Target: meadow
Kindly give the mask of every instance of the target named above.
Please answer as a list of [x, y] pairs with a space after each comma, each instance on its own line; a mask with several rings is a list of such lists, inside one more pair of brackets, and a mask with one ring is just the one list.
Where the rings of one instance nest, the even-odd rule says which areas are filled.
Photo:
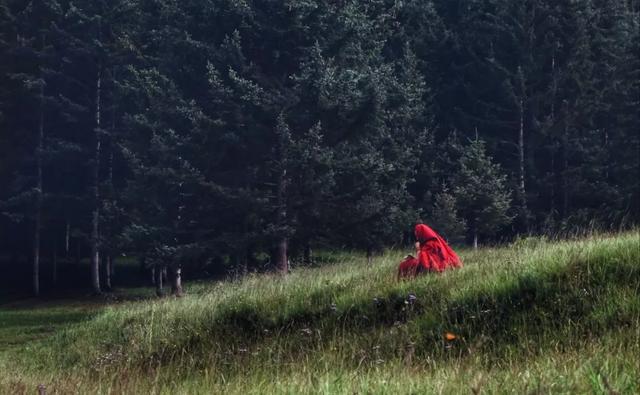
[[369, 264], [361, 253], [333, 253], [332, 264], [312, 268], [294, 267], [290, 275], [250, 275], [240, 280], [187, 283], [185, 297], [155, 299], [150, 289], [121, 289], [108, 299], [62, 299], [45, 302], [23, 301], [0, 304], [0, 393], [33, 394], [42, 383], [49, 393], [149, 393], [160, 394], [205, 393], [365, 394], [497, 393], [538, 394], [555, 393], [640, 394], [640, 231], [615, 234], [600, 234], [572, 240], [557, 241], [540, 238], [524, 238], [504, 247], [459, 250], [465, 267], [440, 274], [425, 275], [410, 281], [396, 281], [395, 267], [408, 251], [389, 250]]

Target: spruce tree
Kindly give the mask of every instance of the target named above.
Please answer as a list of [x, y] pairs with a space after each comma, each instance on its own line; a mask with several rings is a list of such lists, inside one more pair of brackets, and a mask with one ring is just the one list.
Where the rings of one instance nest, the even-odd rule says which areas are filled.
[[511, 191], [507, 190], [506, 178], [499, 165], [493, 163], [492, 158], [486, 154], [485, 143], [480, 139], [472, 141], [468, 146], [460, 159], [459, 172], [455, 181], [454, 193], [456, 197], [458, 209], [468, 226], [469, 235], [473, 241], [473, 246], [477, 249], [479, 237], [486, 238], [493, 236], [503, 226], [510, 224], [513, 218], [509, 213], [511, 202]]
[[7, 74], [8, 80], [4, 81], [14, 92], [10, 100], [15, 104], [19, 102], [32, 109], [27, 113], [22, 111], [13, 115], [9, 125], [25, 131], [25, 135], [29, 136], [30, 147], [26, 149], [26, 157], [13, 184], [13, 193], [5, 204], [5, 212], [15, 219], [21, 220], [26, 218], [33, 222], [32, 267], [32, 291], [36, 296], [40, 296], [40, 269], [42, 232], [45, 220], [46, 188], [49, 182], [48, 175], [45, 171], [51, 146], [48, 134], [51, 128], [49, 116], [54, 102], [55, 92], [47, 85], [50, 80], [50, 72], [55, 62], [55, 53], [52, 46], [52, 28], [61, 15], [60, 5], [55, 0], [34, 2], [25, 7], [12, 10], [4, 4], [2, 14], [5, 23], [9, 21], [15, 23], [12, 29], [16, 39], [12, 44], [4, 39], [4, 50], [11, 65]]
[[458, 210], [456, 202], [456, 198], [444, 184], [442, 190], [435, 195], [433, 207], [431, 211], [432, 213], [428, 221], [433, 224], [431, 226], [449, 242], [455, 242], [464, 241], [465, 235], [467, 230], [466, 221], [458, 215]]

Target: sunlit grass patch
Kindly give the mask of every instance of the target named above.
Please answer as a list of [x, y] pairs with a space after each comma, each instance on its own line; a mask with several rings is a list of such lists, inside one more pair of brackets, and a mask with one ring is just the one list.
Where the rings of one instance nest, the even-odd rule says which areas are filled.
[[[15, 388], [17, 381], [32, 387], [40, 379], [59, 389], [111, 392], [209, 393], [214, 392], [247, 393], [416, 393], [487, 391], [581, 393], [615, 391], [631, 394], [640, 387], [638, 359], [632, 356], [640, 353], [640, 233], [635, 232], [553, 243], [542, 239], [528, 239], [503, 248], [461, 250], [465, 268], [397, 283], [394, 269], [406, 251], [388, 251], [369, 264], [364, 256], [353, 254], [341, 255], [345, 262], [321, 267], [294, 269], [290, 276], [256, 275], [230, 282], [200, 283], [183, 298], [120, 303], [103, 309], [99, 314], [22, 349], [11, 348], [0, 355], [0, 373], [0, 388]], [[37, 324], [41, 319], [36, 316], [27, 319]], [[11, 320], [19, 320], [20, 310]]]

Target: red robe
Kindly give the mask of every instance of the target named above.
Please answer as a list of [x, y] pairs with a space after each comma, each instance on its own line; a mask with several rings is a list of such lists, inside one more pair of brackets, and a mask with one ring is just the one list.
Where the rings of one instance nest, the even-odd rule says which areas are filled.
[[402, 278], [411, 278], [416, 276], [418, 271], [418, 259], [410, 255], [409, 255], [399, 264], [397, 278], [399, 280]]
[[420, 248], [418, 256], [418, 263], [422, 270], [441, 272], [450, 267], [461, 267], [462, 263], [457, 255], [439, 235], [431, 228], [424, 224], [419, 224], [414, 228], [415, 236], [420, 244]]

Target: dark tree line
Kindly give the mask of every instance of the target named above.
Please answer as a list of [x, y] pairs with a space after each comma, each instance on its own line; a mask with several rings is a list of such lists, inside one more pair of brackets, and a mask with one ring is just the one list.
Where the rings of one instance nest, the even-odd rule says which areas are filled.
[[95, 292], [111, 289], [116, 259], [132, 255], [152, 271], [160, 294], [165, 272], [175, 293], [181, 293], [181, 268], [188, 264], [191, 273], [231, 269], [241, 274], [267, 264], [286, 274], [292, 259], [310, 263], [316, 246], [362, 248], [370, 256], [382, 247], [406, 242], [406, 231], [419, 215], [452, 240], [476, 244], [521, 234], [568, 231], [586, 226], [615, 227], [640, 221], [640, 47], [640, 6], [637, 1], [595, 0], [463, 0], [353, 1], [101, 0], [0, 0], [0, 222], [2, 259], [13, 265], [23, 256], [30, 263], [34, 293], [39, 294], [42, 262], [51, 263], [49, 283], [57, 283], [58, 259], [90, 259], [90, 284]]

